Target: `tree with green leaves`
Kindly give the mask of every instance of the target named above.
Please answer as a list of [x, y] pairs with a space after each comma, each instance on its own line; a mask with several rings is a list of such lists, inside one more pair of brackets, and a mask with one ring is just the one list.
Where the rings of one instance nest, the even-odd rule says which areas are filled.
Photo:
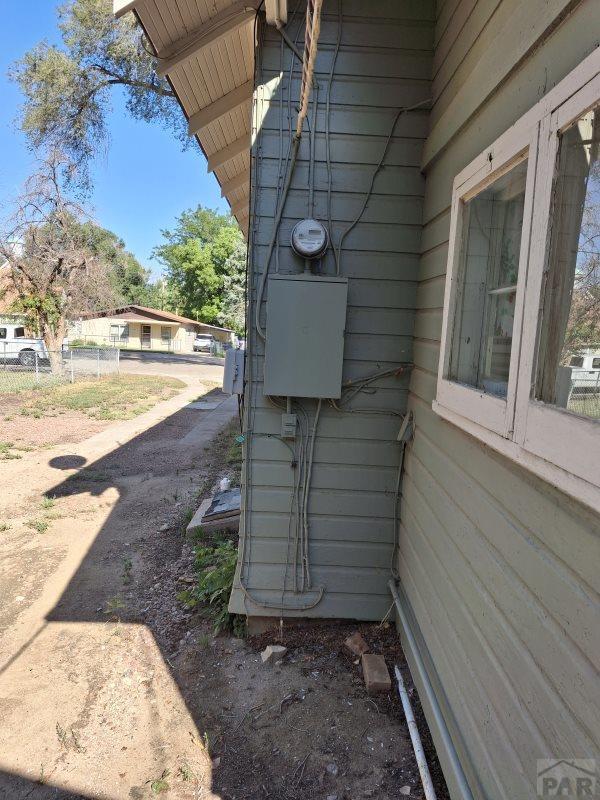
[[141, 34], [134, 16], [129, 14], [118, 20], [113, 17], [111, 0], [68, 0], [57, 9], [63, 46], [56, 46], [43, 41], [30, 50], [13, 66], [10, 75], [18, 84], [25, 98], [20, 117], [20, 124], [33, 149], [59, 147], [78, 168], [77, 176], [84, 184], [87, 177], [87, 164], [108, 140], [106, 119], [110, 106], [111, 90], [120, 87], [125, 94], [129, 113], [137, 120], [156, 121], [174, 131], [185, 145], [189, 140], [175, 96], [166, 80], [157, 76], [149, 44]]
[[84, 225], [83, 233], [90, 248], [108, 269], [109, 278], [119, 304], [134, 304], [155, 307], [161, 302], [159, 286], [151, 282], [151, 272], [143, 267], [133, 253], [127, 251], [123, 240], [113, 232], [88, 221]]
[[246, 300], [245, 286], [246, 270], [246, 255], [247, 249], [245, 243], [240, 237], [226, 263], [225, 268], [225, 274], [223, 278], [223, 290], [221, 300], [221, 310], [216, 318], [220, 325], [231, 328], [238, 334], [243, 334], [245, 326]]
[[165, 242], [154, 249], [153, 255], [163, 266], [170, 295], [171, 310], [194, 319], [209, 323], [223, 324], [226, 320], [239, 331], [243, 326], [237, 306], [239, 292], [243, 293], [245, 270], [245, 247], [241, 233], [231, 216], [219, 214], [216, 210], [200, 207], [183, 212], [178, 219], [174, 229], [161, 231]]

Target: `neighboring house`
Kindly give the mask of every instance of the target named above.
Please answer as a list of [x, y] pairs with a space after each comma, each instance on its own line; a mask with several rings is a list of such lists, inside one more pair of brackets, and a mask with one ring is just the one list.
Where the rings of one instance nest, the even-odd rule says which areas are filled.
[[94, 313], [84, 314], [71, 321], [68, 334], [70, 340], [80, 340], [84, 343], [104, 345], [108, 344], [127, 349], [139, 350], [143, 349], [176, 352], [192, 352], [195, 336], [199, 333], [209, 333], [226, 347], [234, 344], [235, 338], [232, 330], [198, 322], [169, 312], [136, 305], [130, 305]]
[[[598, 196], [599, 11], [598, 0], [439, 0], [326, 0], [316, 58], [316, 80], [299, 149], [291, 139], [308, 83], [287, 42], [304, 42], [305, 7], [266, 0], [267, 22], [257, 1], [116, 0], [117, 13], [134, 9], [158, 55], [158, 71], [167, 76], [250, 245], [250, 279], [245, 393], [243, 503], [239, 564], [230, 609], [254, 617], [319, 617], [380, 620], [393, 604], [387, 581], [393, 574], [399, 632], [453, 798], [534, 798], [538, 759], [600, 758], [600, 421], [561, 408], [559, 369], [569, 314], [585, 254], [578, 241]], [[328, 251], [314, 270], [296, 253], [323, 246], [322, 222], [341, 258]], [[295, 252], [289, 244], [293, 226], [308, 216], [319, 222], [307, 225]], [[409, 411], [414, 417], [398, 442], [401, 419]], [[585, 247], [597, 255], [598, 241], [592, 238]], [[286, 42], [276, 27], [287, 23]]]
[[8, 260], [0, 264], [0, 318], [4, 321], [20, 321], [23, 315], [15, 314], [13, 310], [14, 304], [17, 299], [17, 295], [15, 291], [11, 275], [11, 270]]

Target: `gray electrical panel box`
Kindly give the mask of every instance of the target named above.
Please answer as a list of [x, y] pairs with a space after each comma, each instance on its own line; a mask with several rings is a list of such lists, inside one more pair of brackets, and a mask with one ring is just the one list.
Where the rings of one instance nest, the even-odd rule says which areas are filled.
[[341, 390], [348, 283], [346, 279], [303, 275], [278, 275], [270, 278], [268, 284], [266, 343], [264, 375], [264, 394], [274, 396], [325, 398], [340, 398]]

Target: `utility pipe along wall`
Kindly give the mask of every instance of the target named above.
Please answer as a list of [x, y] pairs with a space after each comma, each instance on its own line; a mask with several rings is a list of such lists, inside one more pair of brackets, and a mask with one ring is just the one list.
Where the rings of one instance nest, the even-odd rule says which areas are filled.
[[[276, 29], [259, 26], [255, 104], [250, 235], [248, 352], [244, 426], [246, 441], [242, 525], [242, 557], [230, 605], [232, 611], [246, 614], [380, 619], [389, 608], [390, 559], [394, 548], [394, 498], [400, 451], [397, 436], [406, 406], [412, 349], [424, 185], [419, 168], [428, 119], [429, 77], [431, 71], [434, 2], [406, 5], [389, 1], [373, 4], [356, 0], [326, 0], [323, 6], [313, 87], [296, 156], [293, 145], [300, 98], [302, 65]], [[312, 274], [348, 280], [341, 399], [267, 398], [263, 387], [265, 344], [255, 323], [268, 334], [267, 304], [270, 279], [260, 288], [269, 256], [269, 276], [302, 274], [306, 264], [289, 246], [292, 228], [310, 216], [327, 226], [332, 243], [322, 259], [312, 263]], [[291, 6], [286, 34], [301, 53], [304, 47], [305, 5]], [[282, 415], [291, 410], [299, 418], [295, 440], [282, 440]], [[304, 510], [308, 534], [300, 550], [296, 540], [297, 518]], [[308, 555], [311, 575], [302, 581], [301, 559]], [[301, 309], [305, 325], [311, 325], [311, 307]], [[337, 265], [333, 250], [342, 242]], [[309, 490], [302, 492], [310, 469]], [[280, 202], [289, 179], [284, 206]], [[280, 217], [275, 239], [273, 224]], [[290, 178], [290, 160], [296, 161]]]

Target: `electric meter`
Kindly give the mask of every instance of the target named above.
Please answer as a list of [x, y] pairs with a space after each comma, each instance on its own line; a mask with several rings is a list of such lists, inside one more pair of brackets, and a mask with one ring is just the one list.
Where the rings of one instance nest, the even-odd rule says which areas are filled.
[[291, 242], [292, 248], [296, 254], [306, 259], [315, 259], [320, 257], [325, 253], [328, 243], [328, 234], [324, 225], [319, 221], [312, 219], [306, 219], [297, 223], [292, 231]]

